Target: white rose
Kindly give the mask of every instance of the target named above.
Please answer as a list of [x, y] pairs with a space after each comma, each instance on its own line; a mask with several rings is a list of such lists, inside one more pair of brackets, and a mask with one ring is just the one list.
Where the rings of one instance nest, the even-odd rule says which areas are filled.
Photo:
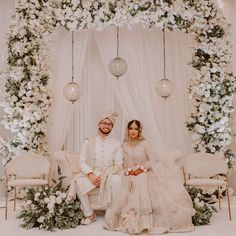
[[31, 200], [27, 200], [26, 204], [29, 205], [33, 204], [32, 203], [32, 201]]
[[66, 193], [62, 193], [61, 196], [62, 199], [66, 198], [67, 194]]
[[200, 201], [199, 202], [199, 198], [195, 198], [194, 201], [195, 204], [198, 205]]
[[201, 207], [205, 206], [204, 205], [204, 201], [200, 201], [198, 206]]
[[37, 201], [39, 200], [38, 197], [34, 197], [34, 200]]
[[56, 197], [52, 195], [49, 197], [50, 201], [50, 202], [55, 203], [56, 201]]
[[45, 218], [44, 216], [40, 216], [37, 220], [39, 223], [43, 223], [43, 222]]
[[63, 203], [62, 202], [62, 201], [61, 197], [57, 197], [56, 199], [56, 203], [59, 204]]
[[48, 208], [50, 212], [52, 211], [54, 207], [54, 203], [50, 202], [47, 204], [47, 208]]
[[45, 203], [48, 203], [49, 202], [49, 198], [48, 197], [44, 199]]

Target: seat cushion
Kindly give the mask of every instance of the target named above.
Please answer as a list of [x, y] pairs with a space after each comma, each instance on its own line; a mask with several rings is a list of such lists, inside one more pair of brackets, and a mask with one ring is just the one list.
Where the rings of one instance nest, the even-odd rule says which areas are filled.
[[37, 186], [44, 185], [48, 184], [48, 181], [44, 179], [15, 179], [17, 180], [12, 180], [8, 182], [8, 185], [11, 186]]
[[194, 178], [196, 179], [192, 179], [186, 180], [186, 185], [197, 186], [225, 186], [226, 184], [227, 183], [223, 180], [217, 179], [201, 178]]

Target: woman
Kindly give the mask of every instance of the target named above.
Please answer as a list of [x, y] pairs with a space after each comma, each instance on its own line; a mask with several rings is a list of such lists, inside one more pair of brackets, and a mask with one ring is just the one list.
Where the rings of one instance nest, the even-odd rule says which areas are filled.
[[122, 185], [120, 193], [112, 205], [106, 210], [105, 220], [106, 224], [104, 227], [109, 230], [117, 230], [133, 234], [139, 234], [145, 231], [149, 234], [158, 234], [168, 232], [180, 232], [191, 231], [195, 228], [192, 223], [192, 218], [194, 211], [191, 199], [182, 183], [173, 180], [166, 176], [160, 163], [157, 162], [157, 158], [153, 152], [149, 144], [141, 135], [142, 128], [139, 120], [133, 120], [128, 123], [127, 130], [128, 135], [123, 145], [124, 151], [124, 176], [122, 179]]

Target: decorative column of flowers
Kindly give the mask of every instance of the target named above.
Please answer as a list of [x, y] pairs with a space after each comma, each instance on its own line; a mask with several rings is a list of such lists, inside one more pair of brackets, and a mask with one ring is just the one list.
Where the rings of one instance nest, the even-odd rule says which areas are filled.
[[47, 36], [53, 29], [53, 23], [52, 10], [48, 1], [21, 0], [17, 2], [15, 13], [12, 20], [7, 37], [8, 54], [7, 56], [8, 72], [5, 88], [6, 93], [5, 100], [3, 104], [5, 115], [5, 119], [4, 123], [6, 128], [16, 135], [11, 140], [2, 140], [0, 145], [3, 157], [5, 157], [4, 162], [9, 161], [13, 154], [21, 150], [33, 150], [39, 153], [45, 153], [47, 150], [47, 128], [48, 112], [51, 102], [51, 97], [47, 89], [48, 77], [48, 68], [46, 59], [47, 53]]
[[199, 3], [195, 4], [195, 22], [189, 29], [194, 32], [197, 45], [192, 60], [192, 65], [195, 70], [195, 76], [189, 88], [190, 96], [194, 97], [194, 109], [187, 123], [187, 128], [192, 131], [192, 135], [195, 145], [194, 147], [195, 151], [201, 151], [211, 153], [216, 153], [216, 152], [224, 154], [229, 167], [232, 168], [234, 163], [234, 156], [228, 148], [232, 140], [231, 129], [229, 125], [229, 119], [233, 109], [232, 103], [235, 91], [236, 91], [236, 78], [230, 73], [224, 72], [225, 68], [231, 60], [231, 46], [229, 40], [229, 35], [228, 30], [229, 26], [225, 24], [224, 19], [210, 1], [199, 1]]

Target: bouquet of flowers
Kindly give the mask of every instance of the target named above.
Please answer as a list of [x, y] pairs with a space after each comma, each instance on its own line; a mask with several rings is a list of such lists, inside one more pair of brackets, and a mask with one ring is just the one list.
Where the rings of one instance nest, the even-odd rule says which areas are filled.
[[68, 201], [66, 200], [67, 194], [67, 189], [62, 187], [62, 181], [64, 177], [59, 177], [59, 181], [56, 185], [56, 181], [54, 181], [54, 185], [50, 187], [46, 186], [38, 188], [28, 188], [26, 191], [25, 203], [22, 207], [22, 209], [18, 217], [25, 222], [19, 226], [29, 229], [36, 227], [40, 229], [44, 229], [52, 231], [56, 228], [61, 229], [75, 228], [80, 222], [83, 217], [83, 213], [80, 206], [80, 201], [77, 199]]
[[128, 168], [126, 172], [125, 173], [126, 176], [131, 176], [129, 175], [136, 176], [142, 173], [147, 172], [147, 169], [143, 168], [145, 167], [141, 165], [142, 166], [137, 165], [135, 169]]
[[203, 192], [205, 191], [200, 188], [190, 187], [186, 187], [189, 194], [190, 195], [193, 202], [193, 206], [196, 212], [194, 216], [192, 218], [193, 224], [197, 226], [198, 225], [205, 225], [210, 223], [210, 220], [213, 214], [213, 212], [217, 212], [217, 210], [214, 206], [217, 200], [217, 199], [214, 195], [214, 197], [210, 194], [205, 193]]

